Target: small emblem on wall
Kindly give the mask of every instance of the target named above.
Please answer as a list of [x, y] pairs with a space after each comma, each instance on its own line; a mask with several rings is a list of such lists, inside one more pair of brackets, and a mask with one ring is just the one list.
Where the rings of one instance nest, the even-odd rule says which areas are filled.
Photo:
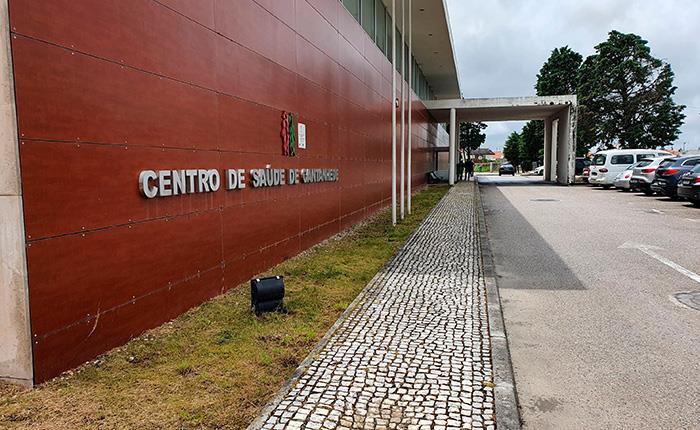
[[288, 156], [296, 156], [295, 151], [297, 136], [294, 114], [290, 112], [283, 111], [282, 114], [281, 129], [280, 133], [282, 144], [282, 154]]
[[298, 148], [301, 149], [306, 149], [306, 129], [305, 124], [301, 123], [298, 123]]

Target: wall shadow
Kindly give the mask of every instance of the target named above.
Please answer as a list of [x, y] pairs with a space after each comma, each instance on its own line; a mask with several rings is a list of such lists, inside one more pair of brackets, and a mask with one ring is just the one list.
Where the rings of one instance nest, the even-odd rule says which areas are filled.
[[[552, 248], [499, 190], [500, 184], [480, 184], [479, 189], [484, 210], [488, 237], [491, 246], [499, 288], [510, 289], [575, 290], [584, 290], [585, 286]], [[551, 185], [540, 181], [540, 185]], [[521, 184], [530, 186], [534, 184]]]

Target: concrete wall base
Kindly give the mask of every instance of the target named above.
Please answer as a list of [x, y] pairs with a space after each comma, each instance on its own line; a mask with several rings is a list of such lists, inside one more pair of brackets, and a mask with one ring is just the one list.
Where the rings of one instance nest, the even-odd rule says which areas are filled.
[[19, 160], [19, 153], [13, 73], [11, 55], [8, 7], [8, 0], [0, 0], [0, 71], [0, 310], [0, 377], [1, 381], [27, 386], [33, 386], [33, 373], [26, 258]]

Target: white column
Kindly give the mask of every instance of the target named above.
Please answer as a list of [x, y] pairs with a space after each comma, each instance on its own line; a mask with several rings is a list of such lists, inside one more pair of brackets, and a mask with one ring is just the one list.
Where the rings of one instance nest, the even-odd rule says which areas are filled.
[[408, 7], [409, 14], [408, 23], [408, 123], [407, 166], [407, 172], [406, 176], [407, 184], [407, 210], [408, 214], [411, 214], [412, 187], [412, 94], [413, 86], [412, 49], [412, 0], [408, 0]]
[[456, 140], [456, 109], [451, 107], [450, 112], [449, 139], [449, 165], [448, 169], [449, 185], [455, 185], [455, 170]]
[[0, 61], [0, 380], [31, 387], [33, 383], [33, 373], [26, 256], [25, 233], [23, 214], [21, 181], [19, 159], [19, 148], [11, 55], [7, 0], [0, 0]]
[[569, 165], [568, 183], [571, 184], [575, 183], [575, 170], [577, 147], [577, 129], [578, 113], [577, 102], [575, 102], [570, 105], [568, 112], [568, 137]]
[[556, 181], [557, 179], [558, 150], [559, 134], [559, 120], [556, 118], [552, 120], [552, 136], [550, 150], [550, 163], [549, 167], [550, 171], [550, 181]]
[[[568, 185], [570, 173], [574, 173], [575, 166], [575, 160], [573, 155], [570, 151], [571, 141], [570, 113], [568, 107], [559, 115], [558, 126], [557, 167], [557, 182], [562, 185]], [[570, 168], [570, 164], [574, 166]]]
[[405, 75], [406, 53], [404, 48], [405, 46], [405, 2], [402, 0], [401, 3], [402, 16], [401, 23], [401, 60], [402, 62], [400, 67], [401, 83], [400, 95], [401, 99], [401, 124], [400, 131], [401, 135], [400, 142], [400, 216], [403, 220], [405, 216], [405, 142]]
[[543, 159], [544, 166], [543, 179], [546, 181], [551, 181], [552, 175], [551, 167], [552, 153], [551, 155], [552, 147], [552, 118], [548, 118], [544, 120], [544, 161]]
[[392, 158], [392, 200], [391, 204], [392, 216], [392, 224], [396, 225], [397, 220], [396, 207], [396, 183], [396, 127], [397, 123], [396, 112], [397, 109], [396, 104], [396, 57], [395, 22], [395, 6], [396, 0], [392, 0], [391, 23], [391, 29], [388, 29], [392, 35], [392, 90], [391, 102], [392, 118], [391, 140]]

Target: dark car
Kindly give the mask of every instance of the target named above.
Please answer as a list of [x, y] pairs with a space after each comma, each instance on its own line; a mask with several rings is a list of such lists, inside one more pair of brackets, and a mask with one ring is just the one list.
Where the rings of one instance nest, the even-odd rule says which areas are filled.
[[584, 174], [584, 170], [585, 168], [590, 166], [592, 162], [591, 161], [590, 159], [583, 157], [576, 157], [575, 162], [575, 175], [577, 176], [581, 176]]
[[677, 193], [678, 197], [685, 198], [692, 202], [696, 206], [700, 206], [700, 163], [698, 163], [692, 170], [681, 177], [677, 187]]
[[499, 167], [499, 176], [506, 174], [510, 174], [514, 176], [515, 174], [515, 169], [513, 165], [511, 164], [504, 164]]
[[677, 198], [677, 186], [681, 177], [695, 167], [700, 161], [700, 156], [684, 156], [686, 157], [668, 158], [662, 161], [655, 173], [655, 178], [651, 185], [651, 190], [661, 195], [669, 197], [673, 199]]

